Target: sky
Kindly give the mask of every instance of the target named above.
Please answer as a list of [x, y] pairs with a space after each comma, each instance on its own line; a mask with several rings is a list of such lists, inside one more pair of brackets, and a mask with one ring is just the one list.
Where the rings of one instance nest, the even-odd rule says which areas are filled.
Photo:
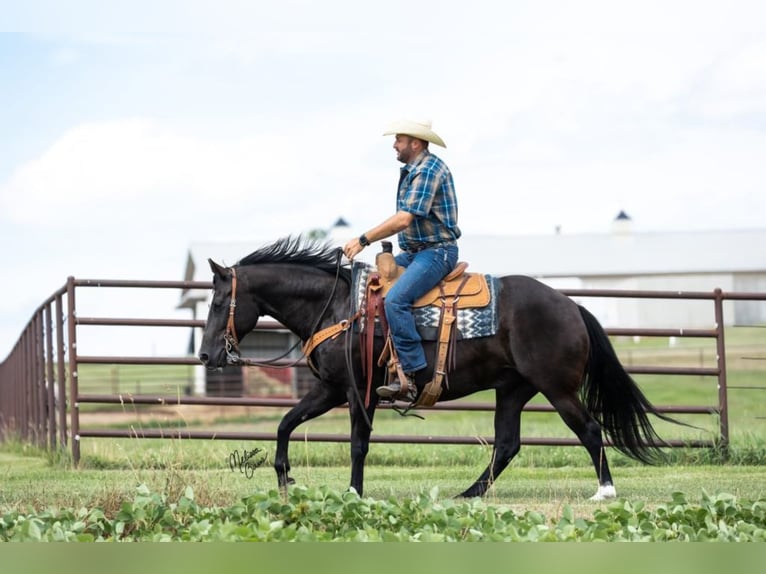
[[[448, 147], [432, 149], [451, 167], [458, 192], [462, 233], [476, 235], [605, 233], [621, 209], [629, 214], [637, 231], [763, 228], [766, 203], [766, 4], [760, 0], [630, 0], [386, 1], [253, 1], [1, 2], [0, 37], [0, 360], [8, 354], [37, 307], [72, 276], [84, 279], [182, 280], [189, 244], [212, 241], [262, 242], [315, 229], [328, 229], [340, 216], [365, 231], [393, 213], [398, 167], [390, 138], [381, 135], [389, 123], [400, 118], [429, 119]], [[83, 314], [189, 318], [188, 312], [175, 311], [178, 293], [95, 292], [77, 299]], [[188, 335], [179, 332], [125, 337], [124, 329], [113, 335], [90, 334], [82, 354], [185, 354]]]

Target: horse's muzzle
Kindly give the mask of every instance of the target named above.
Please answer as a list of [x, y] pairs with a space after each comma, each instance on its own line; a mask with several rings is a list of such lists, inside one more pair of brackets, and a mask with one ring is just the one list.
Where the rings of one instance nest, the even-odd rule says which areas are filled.
[[212, 358], [207, 352], [202, 351], [197, 355], [202, 364], [209, 369], [220, 369], [230, 364], [228, 358], [226, 351], [223, 349]]

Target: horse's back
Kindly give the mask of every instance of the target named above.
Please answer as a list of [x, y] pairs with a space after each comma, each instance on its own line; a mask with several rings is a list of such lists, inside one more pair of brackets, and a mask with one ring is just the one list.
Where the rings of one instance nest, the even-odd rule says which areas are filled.
[[541, 312], [564, 311], [568, 314], [573, 314], [579, 317], [577, 306], [571, 299], [556, 289], [532, 277], [521, 275], [506, 275], [498, 278], [500, 285], [499, 296], [499, 304], [507, 309], [512, 309], [516, 312], [526, 309], [530, 312], [532, 311]]
[[[498, 311], [500, 322], [500, 329], [505, 331], [511, 344], [515, 364], [523, 371], [527, 358], [534, 358], [534, 368], [553, 365], [561, 366], [577, 357], [575, 368], [580, 369], [584, 367], [580, 359], [587, 356], [588, 344], [588, 333], [577, 304], [561, 292], [531, 277], [520, 275], [510, 275], [499, 278]], [[529, 369], [533, 368], [530, 362]]]

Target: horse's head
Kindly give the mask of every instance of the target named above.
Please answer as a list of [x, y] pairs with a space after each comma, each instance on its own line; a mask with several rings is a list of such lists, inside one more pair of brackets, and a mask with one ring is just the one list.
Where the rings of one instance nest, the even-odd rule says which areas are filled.
[[226, 268], [209, 259], [210, 266], [213, 273], [213, 294], [198, 357], [205, 366], [212, 369], [219, 368], [239, 361], [239, 339], [254, 329], [261, 314], [258, 304], [250, 298], [237, 298], [245, 293], [242, 279], [238, 279], [235, 268]]

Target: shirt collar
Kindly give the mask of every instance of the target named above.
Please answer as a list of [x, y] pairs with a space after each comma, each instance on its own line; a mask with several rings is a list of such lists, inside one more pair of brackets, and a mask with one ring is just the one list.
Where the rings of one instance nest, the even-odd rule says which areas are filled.
[[410, 172], [421, 163], [423, 162], [430, 153], [428, 149], [424, 149], [413, 161], [409, 163], [404, 165], [401, 169], [405, 170], [408, 172]]

